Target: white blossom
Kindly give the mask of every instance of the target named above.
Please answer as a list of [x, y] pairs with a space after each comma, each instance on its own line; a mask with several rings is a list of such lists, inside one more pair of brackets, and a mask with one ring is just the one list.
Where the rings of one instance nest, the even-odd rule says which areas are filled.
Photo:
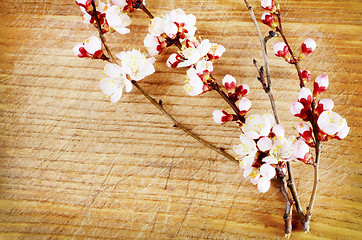
[[275, 120], [273, 115], [266, 113], [262, 115], [251, 115], [246, 119], [245, 123], [242, 127], [242, 131], [244, 132], [247, 137], [254, 139], [258, 139], [263, 136], [268, 136], [272, 127], [275, 125]]
[[112, 32], [114, 30], [121, 34], [126, 34], [130, 32], [131, 31], [127, 28], [131, 23], [130, 17], [126, 14], [122, 12], [119, 6], [114, 5], [106, 9], [106, 20]]
[[134, 49], [130, 51], [124, 51], [117, 55], [116, 55], [121, 61], [122, 70], [133, 80], [137, 81], [141, 80], [145, 77], [154, 73], [155, 71], [153, 64], [155, 62], [155, 58], [151, 57], [152, 58], [146, 58], [144, 54], [137, 50]]
[[110, 100], [113, 103], [117, 102], [121, 97], [122, 96], [122, 92], [124, 87], [126, 88], [126, 92], [130, 92], [132, 89], [132, 84], [126, 77], [120, 66], [115, 64], [107, 63], [104, 69], [104, 73], [110, 78], [105, 78], [100, 80], [100, 86], [103, 92], [107, 95], [111, 96]]

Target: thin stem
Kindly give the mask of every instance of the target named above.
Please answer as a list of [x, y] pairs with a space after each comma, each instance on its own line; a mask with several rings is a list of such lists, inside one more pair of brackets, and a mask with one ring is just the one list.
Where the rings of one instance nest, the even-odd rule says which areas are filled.
[[280, 33], [284, 42], [287, 46], [293, 60], [292, 64], [294, 65], [297, 71], [300, 82], [300, 88], [305, 87], [305, 86], [301, 73], [300, 68], [298, 62], [298, 60], [296, 59], [294, 54], [284, 34], [282, 26], [281, 17], [279, 11], [276, 15], [278, 19], [279, 27], [276, 28], [276, 31]]
[[304, 225], [305, 221], [305, 217], [302, 208], [297, 192], [293, 176], [291, 166], [289, 162], [287, 162], [287, 166], [289, 179], [288, 179], [287, 183], [288, 188], [289, 188], [293, 198], [296, 210], [298, 214], [298, 216], [302, 224]]
[[267, 54], [265, 44], [264, 38], [263, 38], [258, 24], [254, 14], [253, 9], [248, 2], [248, 0], [244, 0], [245, 3], [249, 11], [250, 15], [252, 19], [257, 32], [258, 36], [260, 40], [261, 46], [263, 53], [263, 55], [265, 67], [267, 78], [267, 84], [270, 89], [271, 89], [271, 81], [269, 67], [267, 58]]
[[294, 202], [290, 197], [286, 190], [287, 190], [287, 183], [285, 175], [282, 170], [280, 166], [277, 166], [276, 168], [277, 174], [277, 178], [281, 181], [280, 190], [286, 202], [286, 208], [283, 217], [285, 224], [285, 237], [288, 238], [290, 237], [292, 230], [292, 211], [294, 203]]
[[219, 85], [215, 82], [213, 85], [213, 89], [226, 101], [233, 110], [237, 116], [239, 121], [240, 120], [243, 124], [245, 121], [244, 115], [243, 117], [240, 113], [240, 112], [239, 108], [236, 106], [235, 102], [231, 101], [231, 100], [225, 93], [225, 92], [220, 89]]
[[93, 12], [93, 13], [96, 23], [99, 35], [100, 38], [108, 54], [108, 55], [112, 62], [116, 61], [115, 60], [115, 58], [113, 56], [106, 43], [106, 40], [103, 34], [102, 30], [98, 16], [95, 3], [94, 0], [92, 0]]
[[227, 153], [222, 148], [218, 148], [212, 145], [199, 137], [185, 127], [169, 114], [164, 108], [162, 104], [163, 103], [158, 102], [140, 87], [136, 81], [132, 81], [132, 83], [149, 101], [155, 106], [167, 117], [174, 123], [174, 126], [179, 128], [193, 138], [205, 146], [213, 150], [222, 155], [230, 160], [238, 162], [236, 159]]
[[[315, 162], [313, 166], [314, 168], [314, 178], [313, 187], [310, 200], [308, 205], [306, 214], [305, 215], [304, 227], [303, 231], [305, 232], [309, 232], [309, 227], [310, 219], [312, 214], [312, 210], [315, 200], [317, 192], [319, 181], [319, 164], [321, 149], [320, 143], [321, 143], [318, 137], [318, 126], [314, 118], [313, 117], [311, 121], [310, 122], [312, 126], [315, 140]], [[312, 104], [312, 111], [314, 110], [315, 106], [314, 101]]]
[[148, 10], [145, 6], [146, 5], [141, 4], [140, 7], [140, 9], [144, 11], [149, 17], [149, 18], [153, 19], [154, 17]]

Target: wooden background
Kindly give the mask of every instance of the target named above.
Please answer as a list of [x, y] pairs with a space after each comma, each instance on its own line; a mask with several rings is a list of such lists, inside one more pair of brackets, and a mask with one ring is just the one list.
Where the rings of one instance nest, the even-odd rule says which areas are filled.
[[[172, 126], [168, 120], [136, 90], [124, 95], [118, 104], [111, 104], [99, 87], [104, 61], [76, 58], [71, 47], [96, 33], [96, 29], [82, 24], [81, 13], [72, 0], [61, 1], [49, 0], [1, 0], [0, 31], [1, 35], [0, 50], [1, 73], [0, 78], [0, 155], [1, 159], [0, 180], [0, 239], [7, 239], [277, 239], [283, 239], [283, 218], [284, 202], [275, 182], [268, 193], [262, 194], [244, 178], [238, 166], [201, 145]], [[335, 100], [335, 110], [346, 118], [351, 128], [349, 136], [343, 141], [331, 141], [323, 145], [320, 188], [312, 219], [310, 235], [302, 233], [300, 224], [295, 220], [293, 239], [361, 239], [361, 132], [361, 29], [361, 1], [327, 0], [321, 1], [280, 0], [285, 30], [295, 50], [308, 37], [316, 39], [318, 49], [300, 65], [312, 72], [313, 78], [321, 74], [329, 74], [330, 88], [323, 96]], [[215, 64], [214, 76], [220, 81], [225, 74], [232, 74], [241, 82], [249, 84], [253, 106], [250, 114], [270, 112], [269, 103], [257, 80], [251, 58], [262, 59], [256, 34], [243, 1], [229, 0], [147, 0], [147, 6], [152, 13], [159, 15], [178, 7], [197, 16], [198, 35], [224, 45], [228, 51]], [[177, 49], [172, 48], [157, 58], [157, 73], [139, 82], [153, 97], [163, 100], [166, 109], [199, 135], [218, 146], [230, 150], [233, 144], [238, 144], [240, 131], [232, 123], [221, 127], [213, 123], [211, 114], [214, 109], [228, 107], [214, 92], [191, 98], [183, 92], [185, 69], [170, 70], [164, 64], [168, 55]], [[275, 96], [281, 120], [290, 135], [295, 134], [296, 119], [289, 114], [289, 106], [297, 97], [298, 87], [296, 69], [270, 54], [271, 71]], [[143, 42], [149, 20], [142, 12], [133, 12], [132, 17], [131, 33], [124, 36], [116, 34], [106, 36], [114, 53], [131, 48], [144, 49]], [[312, 167], [294, 163], [296, 182], [304, 207], [309, 198], [312, 182]], [[258, 20], [263, 12], [258, 1], [251, 1]], [[268, 29], [262, 25], [262, 32], [266, 34]], [[271, 54], [272, 42], [267, 48]]]

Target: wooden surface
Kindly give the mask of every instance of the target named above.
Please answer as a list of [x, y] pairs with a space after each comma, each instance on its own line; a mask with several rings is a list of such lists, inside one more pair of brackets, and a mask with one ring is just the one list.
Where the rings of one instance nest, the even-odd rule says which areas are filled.
[[[172, 126], [170, 122], [136, 90], [124, 95], [119, 103], [111, 104], [98, 86], [105, 62], [76, 58], [71, 47], [96, 33], [96, 29], [82, 24], [80, 11], [73, 1], [38, 0], [30, 1], [2, 0], [0, 24], [0, 62], [1, 66], [0, 85], [0, 124], [0, 239], [282, 239], [284, 202], [275, 182], [268, 193], [262, 194], [244, 178], [237, 165], [204, 147]], [[331, 141], [323, 145], [320, 188], [314, 210], [310, 234], [302, 234], [300, 225], [296, 220], [292, 239], [361, 239], [361, 132], [361, 7], [361, 1], [314, 1], [280, 0], [285, 30], [292, 44], [297, 49], [307, 36], [316, 40], [319, 48], [300, 65], [310, 70], [314, 78], [321, 74], [329, 74], [330, 88], [323, 96], [335, 100], [335, 110], [346, 118], [351, 128], [349, 136], [343, 141]], [[240, 81], [250, 85], [253, 107], [250, 114], [270, 112], [269, 103], [257, 80], [251, 58], [262, 59], [256, 34], [243, 1], [229, 0], [171, 0], [147, 0], [147, 6], [156, 16], [179, 7], [197, 16], [198, 35], [224, 45], [227, 49], [223, 57], [214, 64], [214, 76], [220, 81], [225, 74], [232, 74]], [[139, 82], [151, 95], [163, 101], [166, 109], [199, 135], [218, 146], [230, 150], [233, 144], [238, 144], [239, 130], [232, 124], [220, 126], [213, 123], [210, 113], [217, 108], [228, 109], [223, 101], [213, 92], [199, 97], [189, 97], [182, 91], [185, 69], [169, 70], [163, 62], [176, 48], [172, 48], [158, 58], [156, 65], [157, 73]], [[275, 96], [281, 120], [290, 135], [294, 134], [297, 121], [289, 114], [289, 106], [297, 97], [298, 85], [295, 69], [270, 54], [271, 71]], [[112, 50], [116, 53], [124, 49], [135, 48], [144, 50], [143, 43], [149, 19], [141, 12], [133, 12], [132, 17], [131, 33], [124, 36], [117, 34], [107, 36]], [[294, 163], [296, 182], [304, 207], [309, 198], [312, 182], [312, 167]], [[258, 5], [260, 1], [251, 1], [258, 20], [263, 12]], [[262, 25], [262, 31], [266, 34], [268, 29]]]

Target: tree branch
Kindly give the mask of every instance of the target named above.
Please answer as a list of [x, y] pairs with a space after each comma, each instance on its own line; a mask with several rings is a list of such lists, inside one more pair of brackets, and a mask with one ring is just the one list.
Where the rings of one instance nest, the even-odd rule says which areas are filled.
[[[132, 83], [150, 102], [155, 106], [167, 117], [174, 123], [174, 126], [179, 128], [187, 134], [205, 146], [213, 150], [227, 158], [227, 159], [231, 160], [235, 162], [240, 162], [235, 158], [230, 155], [231, 154], [226, 153], [224, 149], [215, 147], [206, 141], [196, 135], [185, 127], [174, 118], [166, 111], [162, 105], [162, 103], [158, 102], [153, 98], [146, 92], [139, 85], [136, 81], [132, 81]], [[101, 41], [110, 57], [110, 62], [119, 65], [116, 60], [113, 56], [106, 43], [105, 40], [98, 17], [95, 17], [99, 34], [100, 34]], [[96, 11], [94, 0], [92, 0], [92, 4], [94, 8], [94, 11]]]

